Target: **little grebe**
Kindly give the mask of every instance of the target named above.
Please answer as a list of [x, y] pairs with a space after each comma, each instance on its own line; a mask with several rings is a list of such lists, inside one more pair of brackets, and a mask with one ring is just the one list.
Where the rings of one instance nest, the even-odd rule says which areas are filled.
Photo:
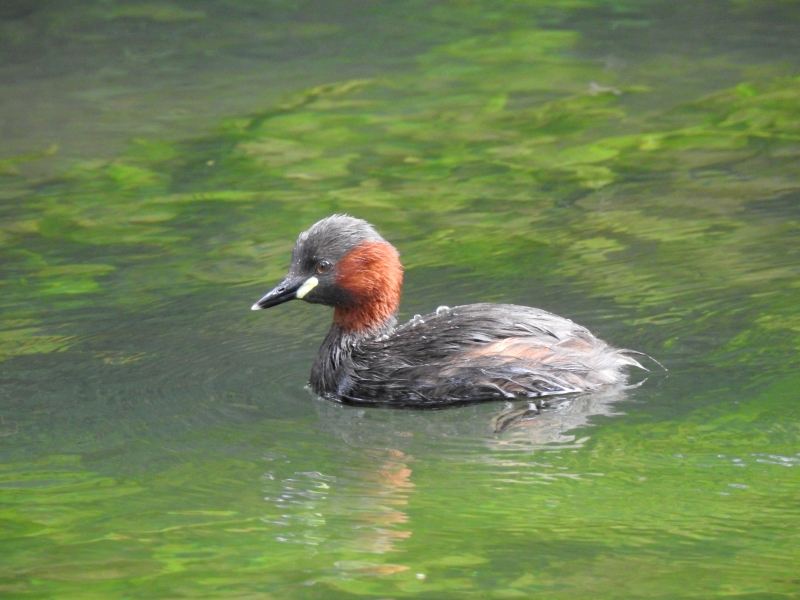
[[368, 222], [345, 215], [334, 215], [321, 220], [299, 236], [293, 250], [290, 268], [284, 280], [252, 306], [253, 310], [265, 309], [295, 299], [334, 307], [333, 323], [317, 354], [310, 375], [310, 386], [316, 394], [332, 400], [354, 404], [429, 407], [502, 399], [531, 399], [550, 395], [587, 391], [626, 381], [625, 366], [643, 367], [629, 355], [640, 352], [613, 348], [574, 322], [539, 309], [507, 304], [476, 304], [439, 309], [434, 313], [416, 318], [398, 327], [396, 317], [400, 301], [403, 271], [397, 250], [383, 239]]

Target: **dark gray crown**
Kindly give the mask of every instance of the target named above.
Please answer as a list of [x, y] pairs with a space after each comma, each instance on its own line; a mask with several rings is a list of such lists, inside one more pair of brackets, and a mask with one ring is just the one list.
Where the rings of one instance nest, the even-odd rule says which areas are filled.
[[324, 258], [334, 263], [340, 260], [361, 243], [367, 241], [386, 242], [369, 223], [363, 220], [341, 214], [336, 214], [321, 220], [299, 235], [293, 252], [292, 263], [301, 262], [315, 262]]

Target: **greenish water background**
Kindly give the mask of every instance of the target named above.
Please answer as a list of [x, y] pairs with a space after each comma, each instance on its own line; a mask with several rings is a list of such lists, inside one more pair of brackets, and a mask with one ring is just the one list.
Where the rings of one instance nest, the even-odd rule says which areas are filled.
[[[800, 259], [800, 12], [796, 2], [222, 2], [19, 2], [0, 8], [3, 149], [0, 153], [0, 595], [11, 598], [362, 598], [687, 597], [792, 598], [800, 596], [800, 450], [799, 441]], [[298, 303], [255, 314], [248, 307], [283, 274], [296, 233], [334, 211], [365, 217], [400, 249], [407, 271], [401, 317], [476, 300], [535, 305], [576, 320], [616, 345], [649, 352], [669, 367], [634, 389], [573, 398], [524, 426], [494, 433], [510, 407], [496, 403], [435, 412], [354, 409], [325, 403], [302, 388], [330, 316], [327, 310]]]

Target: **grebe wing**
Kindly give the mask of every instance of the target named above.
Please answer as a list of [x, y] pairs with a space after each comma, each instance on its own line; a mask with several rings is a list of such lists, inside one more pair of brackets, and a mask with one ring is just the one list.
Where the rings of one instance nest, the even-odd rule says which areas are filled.
[[529, 398], [590, 390], [604, 384], [625, 382], [624, 365], [640, 366], [637, 361], [595, 337], [586, 329], [568, 320], [538, 309], [512, 305], [478, 304], [440, 310], [433, 314], [415, 318], [389, 335], [364, 345], [353, 355], [354, 367], [344, 399], [412, 405], [440, 405], [484, 400]]

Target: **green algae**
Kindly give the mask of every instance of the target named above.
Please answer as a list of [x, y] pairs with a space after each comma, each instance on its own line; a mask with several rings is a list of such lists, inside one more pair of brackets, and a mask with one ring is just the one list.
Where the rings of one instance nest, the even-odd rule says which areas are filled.
[[[156, 421], [191, 422], [186, 407], [166, 410], [143, 425], [131, 426], [113, 392], [79, 387], [79, 401], [106, 393], [118, 422], [84, 430], [65, 418], [60, 435], [49, 436], [3, 406], [0, 439], [38, 459], [4, 462], [0, 476], [0, 593], [13, 597], [105, 598], [116, 597], [435, 598], [796, 596], [797, 547], [798, 325], [800, 79], [773, 65], [751, 68], [719, 57], [647, 58], [621, 73], [581, 56], [581, 35], [531, 18], [530, 2], [454, 2], [412, 7], [442, 29], [440, 43], [417, 58], [413, 71], [315, 86], [249, 115], [232, 118], [204, 137], [178, 141], [136, 140], [116, 159], [84, 162], [46, 181], [22, 181], [17, 158], [1, 162], [0, 285], [5, 308], [0, 337], [0, 360], [14, 368], [31, 359], [89, 354], [110, 379], [131, 369], [148, 382], [128, 402], [158, 405], [162, 372], [182, 369], [191, 348], [134, 347], [97, 342], [70, 319], [75, 311], [150, 318], [153, 308], [196, 294], [220, 304], [220, 291], [236, 285], [250, 301], [284, 274], [296, 233], [327, 214], [344, 211], [370, 220], [401, 250], [410, 275], [460, 268], [493, 300], [530, 281], [566, 286], [626, 320], [632, 339], [666, 362], [677, 385], [658, 395], [658, 377], [641, 387], [650, 394], [625, 417], [599, 418], [568, 444], [527, 444], [484, 428], [472, 443], [454, 441], [447, 415], [383, 415], [330, 425], [327, 415], [282, 420], [260, 414], [262, 396], [214, 398], [214, 387], [192, 389], [192, 406], [245, 411], [248, 418], [150, 432]], [[159, 3], [117, 6], [119, 19], [209, 21], [164, 11]], [[215, 363], [229, 359], [213, 338], [187, 332], [207, 316], [198, 312], [187, 328], [184, 344], [216, 348]], [[303, 39], [334, 34], [337, 28], [308, 26], [273, 34]], [[722, 90], [693, 89], [693, 77], [724, 73]], [[220, 373], [203, 362], [195, 375], [206, 384]], [[269, 329], [269, 352], [293, 348]], [[55, 413], [93, 422], [76, 404]], [[576, 11], [596, 3], [558, 3], [558, 11]], [[277, 383], [288, 358], [268, 374]], [[389, 435], [375, 434], [385, 418]], [[57, 447], [69, 439], [70, 454]]]
[[48, 148], [40, 152], [26, 154], [9, 158], [0, 159], [0, 177], [11, 177], [21, 175], [19, 165], [54, 155], [58, 150], [58, 145], [54, 144]]
[[175, 5], [164, 3], [142, 3], [117, 6], [105, 13], [104, 17], [108, 19], [145, 19], [157, 22], [171, 23], [172, 22], [190, 21], [207, 18], [205, 12], [201, 10], [188, 10]]
[[[3, 589], [28, 594], [36, 589], [78, 594], [117, 594], [119, 581], [158, 596], [182, 589], [213, 598], [276, 586], [282, 595], [304, 597], [299, 584], [316, 585], [329, 594], [458, 597], [471, 592], [506, 597], [597, 595], [612, 597], [681, 595], [689, 580], [699, 595], [741, 592], [791, 594], [798, 553], [793, 525], [797, 515], [796, 441], [799, 434], [796, 375], [740, 397], [735, 406], [700, 407], [684, 418], [657, 422], [614, 420], [595, 431], [583, 450], [554, 446], [533, 452], [522, 445], [466, 448], [434, 458], [418, 443], [413, 456], [399, 450], [349, 448], [303, 423], [261, 421], [251, 426], [205, 430], [202, 435], [223, 447], [243, 444], [252, 450], [236, 456], [185, 454], [198, 434], [168, 440], [177, 460], [169, 467], [113, 478], [88, 468], [100, 457], [54, 456], [36, 463], [7, 464], [0, 475], [4, 542], [38, 544], [46, 551], [11, 555], [4, 563]], [[509, 560], [509, 554], [524, 553], [524, 560]], [[334, 455], [325, 450], [333, 444], [341, 450]]]
[[[679, 294], [692, 292], [699, 280], [725, 281], [728, 289], [756, 291], [797, 277], [792, 263], [773, 264], [779, 248], [797, 244], [797, 218], [776, 223], [742, 216], [754, 205], [797, 191], [800, 183], [790, 167], [800, 151], [800, 79], [788, 77], [751, 81], [655, 113], [634, 108], [635, 97], [659, 94], [646, 63], [623, 82], [597, 65], [572, 56], [579, 37], [570, 31], [529, 28], [471, 37], [438, 47], [420, 57], [416, 73], [377, 80], [357, 80], [315, 87], [249, 118], [232, 120], [211, 137], [177, 143], [135, 141], [128, 153], [110, 162], [79, 165], [24, 200], [25, 209], [3, 225], [5, 248], [24, 247], [34, 237], [117, 248], [123, 254], [146, 247], [162, 254], [162, 268], [179, 281], [246, 284], [280, 277], [294, 233], [330, 212], [348, 212], [371, 219], [400, 247], [409, 268], [464, 264], [478, 272], [512, 275], [517, 263], [508, 260], [524, 247], [556, 258], [548, 272], [580, 282], [592, 293], [644, 311], [669, 310]], [[104, 273], [84, 274], [71, 285], [51, 271], [25, 272], [32, 294], [74, 294], [104, 290]], [[648, 257], [618, 265], [615, 255], [646, 250]], [[507, 208], [495, 217], [491, 205], [499, 200]], [[200, 243], [209, 250], [199, 257], [192, 249]], [[429, 234], [420, 236], [418, 226], [423, 219]], [[210, 237], [220, 227], [226, 235]], [[441, 231], [452, 232], [444, 243]], [[755, 323], [769, 322], [768, 313]], [[635, 84], [638, 74], [647, 85]]]

